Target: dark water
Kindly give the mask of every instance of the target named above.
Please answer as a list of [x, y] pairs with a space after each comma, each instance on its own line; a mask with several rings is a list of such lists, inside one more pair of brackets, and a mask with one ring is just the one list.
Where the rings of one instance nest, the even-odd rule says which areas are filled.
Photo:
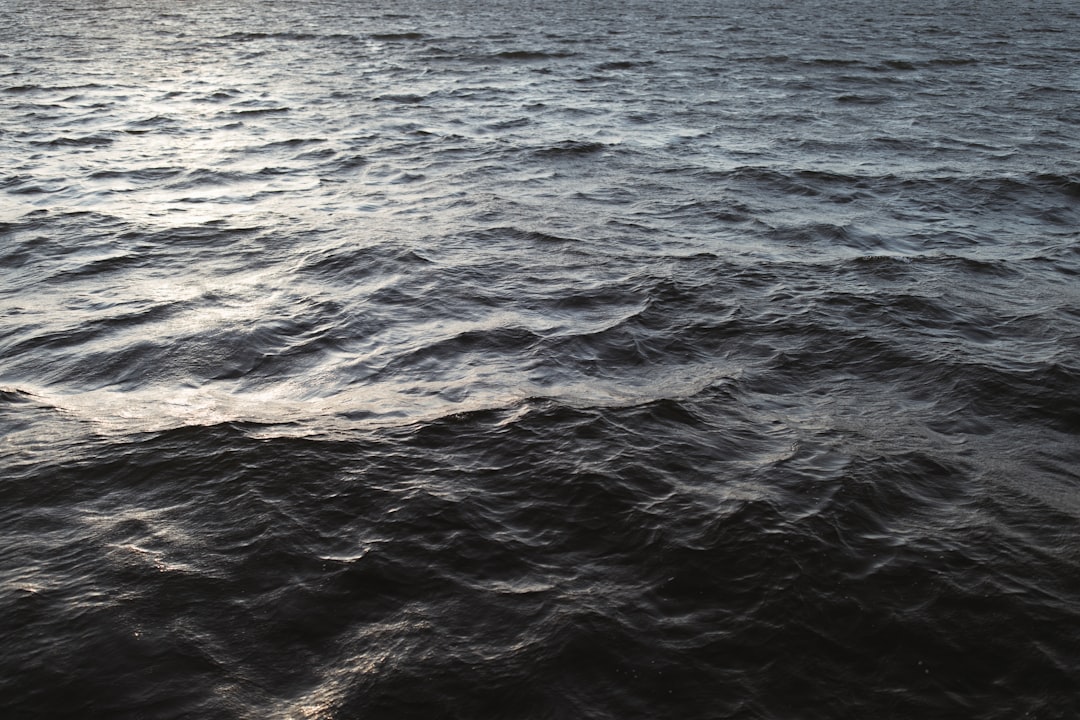
[[1080, 12], [1069, 2], [597, 2], [75, 2], [0, 1], [0, 697], [4, 718], [1077, 718], [1080, 709]]

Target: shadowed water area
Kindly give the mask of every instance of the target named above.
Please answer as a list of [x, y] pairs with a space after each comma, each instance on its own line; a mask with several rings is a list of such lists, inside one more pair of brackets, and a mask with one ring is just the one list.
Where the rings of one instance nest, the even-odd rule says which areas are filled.
[[621, 719], [1080, 718], [1080, 11], [1071, 3], [687, 0], [671, 3], [554, 0], [66, 3], [0, 0], [0, 703], [7, 718]]

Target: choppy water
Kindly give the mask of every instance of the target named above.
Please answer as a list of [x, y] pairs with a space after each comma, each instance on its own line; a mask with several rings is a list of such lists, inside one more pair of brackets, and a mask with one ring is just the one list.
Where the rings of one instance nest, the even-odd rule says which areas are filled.
[[0, 0], [0, 703], [7, 718], [1075, 718], [1080, 706], [1080, 10], [1063, 2], [675, 2], [191, 2], [73, 3]]

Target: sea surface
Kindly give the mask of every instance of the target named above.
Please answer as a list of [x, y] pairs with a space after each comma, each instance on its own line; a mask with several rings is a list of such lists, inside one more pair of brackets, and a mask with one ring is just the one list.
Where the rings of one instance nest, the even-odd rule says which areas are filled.
[[784, 0], [456, 0], [0, 1], [0, 713], [5, 718], [714, 720], [1073, 719], [1080, 717], [1080, 6], [1064, 0]]

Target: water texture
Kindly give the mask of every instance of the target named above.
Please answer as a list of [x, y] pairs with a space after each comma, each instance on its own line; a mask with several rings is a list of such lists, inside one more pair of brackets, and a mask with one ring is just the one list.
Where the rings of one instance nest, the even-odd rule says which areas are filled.
[[602, 718], [607, 719], [1080, 718], [1080, 12], [1070, 3], [687, 0], [668, 4], [603, 0], [72, 2], [0, 0], [0, 703], [7, 718]]

